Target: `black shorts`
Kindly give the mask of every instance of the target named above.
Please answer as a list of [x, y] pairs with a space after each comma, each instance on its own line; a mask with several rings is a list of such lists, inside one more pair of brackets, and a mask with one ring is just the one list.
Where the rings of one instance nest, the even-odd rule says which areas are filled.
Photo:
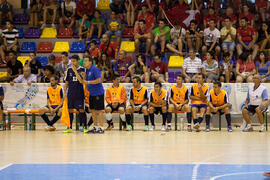
[[91, 96], [90, 94], [89, 101], [89, 106], [91, 110], [104, 110], [104, 93], [103, 95], [95, 96]]
[[[136, 113], [142, 114], [143, 112], [142, 113], [142, 108], [145, 106], [147, 108], [149, 107], [145, 104], [146, 105], [141, 106], [139, 111], [135, 111], [134, 109], [135, 114]], [[141, 104], [135, 104], [135, 106], [139, 106]]]
[[2, 111], [4, 110], [2, 101], [0, 101], [0, 107]]
[[112, 107], [112, 104], [109, 104], [105, 107], [109, 107], [113, 110], [111, 111], [114, 112], [119, 111], [117, 110], [121, 107], [125, 109], [125, 107], [126, 107], [124, 103], [120, 104], [117, 104], [119, 105], [115, 108]]
[[218, 114], [223, 115], [225, 113], [221, 111], [223, 110], [221, 109], [220, 109], [216, 112], [210, 112], [213, 114]]
[[[215, 50], [215, 48], [220, 45], [219, 44], [217, 41], [212, 49], [214, 52]], [[207, 48], [208, 51], [211, 47], [213, 43], [211, 42], [209, 42], [209, 46], [205, 45]]]
[[162, 107], [152, 107], [155, 109], [154, 113], [156, 114], [160, 114], [158, 113], [162, 114]]
[[84, 102], [84, 98], [82, 97], [83, 98], [78, 98], [68, 97], [68, 109], [75, 109], [79, 111], [79, 110], [83, 110], [85, 109]]
[[[256, 108], [260, 106], [258, 105], [248, 105], [248, 107], [244, 109], [247, 109], [250, 113], [255, 114], [256, 112]], [[262, 110], [263, 113], [267, 111], [267, 107], [266, 109]]]

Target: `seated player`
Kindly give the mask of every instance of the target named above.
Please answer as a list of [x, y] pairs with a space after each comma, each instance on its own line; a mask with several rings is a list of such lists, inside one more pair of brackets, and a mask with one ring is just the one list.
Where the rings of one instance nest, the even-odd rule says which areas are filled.
[[[63, 95], [63, 91], [61, 86], [59, 85], [58, 84], [58, 77], [56, 76], [52, 76], [50, 79], [50, 84], [51, 86], [47, 88], [47, 106], [44, 107], [38, 110], [40, 114], [42, 119], [46, 122], [47, 126], [45, 129], [47, 131], [53, 131], [56, 129], [53, 125], [60, 119], [62, 110], [63, 100], [64, 100]], [[51, 122], [46, 114], [46, 113], [50, 113], [51, 115], [55, 114], [55, 115]]]
[[149, 99], [148, 106], [149, 104], [149, 110], [148, 108], [150, 120], [152, 125], [151, 128], [148, 128], [148, 122], [145, 123], [145, 127], [144, 130], [148, 130], [153, 131], [155, 128], [154, 117], [154, 113], [157, 114], [162, 114], [162, 129], [160, 130], [165, 131], [166, 129], [167, 110], [168, 102], [168, 95], [167, 90], [166, 90], [162, 88], [162, 84], [159, 82], [155, 82], [154, 87], [150, 94]]
[[133, 87], [130, 92], [130, 98], [129, 103], [130, 101], [130, 106], [127, 107], [126, 112], [127, 131], [128, 131], [132, 130], [131, 121], [131, 114], [135, 112], [140, 114], [143, 113], [144, 115], [145, 124], [148, 125], [148, 112], [147, 107], [148, 99], [147, 88], [143, 86], [141, 86], [141, 78], [136, 76], [136, 77], [133, 78]]
[[114, 126], [112, 120], [112, 112], [118, 111], [120, 114], [121, 119], [123, 122], [124, 129], [126, 129], [125, 115], [125, 111], [127, 96], [125, 88], [123, 86], [119, 85], [120, 83], [120, 76], [118, 75], [114, 75], [113, 78], [113, 82], [112, 86], [107, 89], [106, 92], [105, 99], [107, 103], [107, 105], [105, 109], [107, 124], [108, 122], [108, 126], [106, 130], [110, 130], [114, 128]]
[[205, 117], [206, 123], [206, 132], [209, 132], [210, 130], [210, 113], [215, 114], [217, 113], [222, 115], [223, 114], [225, 113], [225, 115], [227, 122], [227, 128], [229, 132], [232, 132], [231, 121], [231, 113], [230, 115], [228, 96], [225, 90], [221, 89], [221, 82], [218, 81], [213, 83], [213, 88], [210, 92], [209, 106], [208, 106]]
[[189, 101], [188, 94], [188, 88], [183, 84], [184, 80], [184, 76], [182, 75], [177, 75], [176, 84], [176, 85], [171, 86], [171, 88], [169, 98], [169, 105], [167, 117], [168, 127], [167, 125], [167, 130], [171, 130], [171, 124], [172, 116], [172, 112], [176, 112], [181, 111], [186, 112], [186, 115], [188, 123], [188, 131], [190, 132], [192, 131], [191, 127], [192, 115], [190, 106], [188, 105]]
[[[209, 86], [206, 84], [204, 84], [204, 79], [202, 74], [198, 74], [197, 77], [197, 83], [193, 84], [191, 88], [190, 98], [191, 100], [191, 105], [192, 115], [194, 123], [194, 130], [195, 128], [198, 133], [200, 130], [200, 125], [203, 120], [203, 118], [207, 109], [208, 100], [209, 94]], [[198, 119], [197, 115], [198, 111], [200, 114]]]

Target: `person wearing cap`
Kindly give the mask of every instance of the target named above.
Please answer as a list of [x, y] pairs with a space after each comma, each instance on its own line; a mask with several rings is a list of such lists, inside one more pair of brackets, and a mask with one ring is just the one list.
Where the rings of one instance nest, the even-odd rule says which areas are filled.
[[48, 58], [49, 62], [48, 65], [52, 66], [54, 69], [54, 73], [55, 75], [59, 75], [60, 71], [60, 65], [56, 63], [56, 58], [54, 54], [50, 54]]

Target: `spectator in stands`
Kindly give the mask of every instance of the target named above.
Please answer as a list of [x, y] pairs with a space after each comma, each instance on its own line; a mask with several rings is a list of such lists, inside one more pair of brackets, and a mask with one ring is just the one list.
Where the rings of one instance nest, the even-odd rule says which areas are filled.
[[44, 75], [37, 81], [40, 83], [50, 83], [50, 79], [54, 74], [54, 68], [52, 66], [48, 65], [47, 64], [44, 68]]
[[149, 83], [149, 80], [148, 67], [146, 63], [146, 57], [142, 54], [141, 53], [138, 57], [138, 60], [133, 63], [129, 68], [129, 72], [130, 72], [132, 79], [135, 76], [139, 76], [145, 83]]
[[[194, 49], [196, 50], [196, 54], [198, 54], [200, 48], [202, 43], [203, 33], [203, 31], [197, 26], [197, 22], [196, 20], [192, 20], [190, 23], [190, 27], [191, 28], [187, 29], [186, 33], [186, 37], [187, 43], [189, 49]], [[194, 45], [195, 43], [195, 47]]]
[[146, 48], [145, 55], [148, 56], [149, 56], [149, 52], [151, 45], [151, 33], [150, 29], [147, 29], [145, 19], [144, 21], [143, 19], [139, 21], [139, 25], [135, 32], [134, 38], [135, 42], [135, 52], [137, 57], [139, 54], [140, 45], [143, 43], [147, 44], [146, 45], [146, 47], [145, 50]]
[[37, 81], [37, 76], [33, 74], [31, 74], [31, 70], [30, 67], [26, 66], [23, 69], [23, 74], [20, 75], [12, 81], [10, 83], [11, 87], [12, 85], [13, 87], [14, 83], [26, 83], [30, 86], [32, 83], [36, 83]]
[[262, 51], [259, 54], [259, 61], [256, 62], [256, 70], [257, 72], [261, 77], [262, 82], [269, 82], [270, 80], [270, 61], [268, 61], [268, 57], [266, 53]]
[[263, 22], [264, 21], [266, 20], [267, 9], [268, 7], [268, 1], [266, 0], [256, 0], [255, 3], [256, 12], [259, 14]]
[[260, 51], [263, 51], [265, 49], [269, 49], [270, 47], [270, 29], [267, 23], [268, 22], [262, 22], [261, 26], [258, 32], [258, 44], [260, 47]]
[[202, 62], [200, 58], [196, 57], [196, 55], [193, 49], [189, 49], [189, 57], [185, 58], [183, 64], [182, 68], [182, 72], [185, 78], [185, 81], [188, 83], [192, 82], [196, 82], [197, 74], [200, 74], [202, 71]]
[[99, 47], [99, 51], [101, 56], [101, 52], [105, 52], [108, 56], [110, 61], [114, 60], [117, 56], [118, 48], [116, 43], [112, 42], [111, 41], [111, 40], [107, 34], [103, 34], [102, 37], [102, 41]]
[[140, 4], [141, 3], [135, 0], [127, 0], [125, 3], [126, 14], [126, 18], [128, 27], [132, 27], [134, 25], [135, 19], [135, 12], [138, 8]]
[[113, 10], [111, 13], [111, 17], [107, 22], [107, 28], [109, 30], [105, 33], [107, 34], [111, 37], [113, 35], [115, 35], [117, 39], [116, 43], [120, 44], [122, 34], [121, 29], [121, 22], [116, 16], [116, 14]]
[[182, 26], [181, 28], [180, 22], [181, 21], [177, 20], [174, 22], [174, 26], [170, 31], [170, 33], [171, 43], [168, 43], [166, 47], [171, 51], [181, 56], [183, 55], [183, 51], [182, 53], [186, 32], [185, 30]]
[[77, 5], [76, 11], [77, 9], [77, 15], [80, 20], [81, 17], [82, 19], [85, 13], [88, 17], [89, 18], [91, 18], [93, 16], [95, 9], [96, 5], [96, 1], [94, 0], [80, 0]]
[[31, 67], [30, 68], [31, 70], [31, 74], [33, 74], [37, 76], [38, 79], [41, 75], [42, 71], [42, 66], [39, 60], [38, 62], [36, 59], [36, 52], [32, 52], [30, 53], [29, 54], [30, 59], [25, 62], [25, 66]]
[[216, 60], [214, 58], [214, 54], [213, 56], [212, 52], [207, 52], [206, 55], [206, 61], [203, 62], [202, 69], [203, 75], [204, 75], [207, 83], [211, 83], [217, 81], [219, 79], [218, 64]]
[[13, 20], [13, 12], [12, 14], [13, 6], [8, 2], [6, 1], [8, 0], [1, 0], [0, 7], [0, 22], [1, 24], [4, 19], [4, 21], [8, 20], [11, 21]]
[[130, 76], [129, 67], [131, 66], [132, 62], [127, 58], [126, 53], [124, 50], [121, 50], [119, 53], [119, 58], [114, 65], [114, 74], [115, 74], [120, 76], [120, 82], [129, 83], [130, 81]]
[[74, 24], [76, 19], [75, 20], [76, 10], [76, 3], [70, 0], [66, 0], [62, 2], [61, 5], [62, 13], [61, 11], [62, 17], [58, 20], [60, 21], [60, 25], [61, 27], [65, 27], [65, 23], [69, 23], [68, 28], [72, 28]]
[[220, 53], [219, 38], [220, 40], [220, 32], [216, 27], [216, 23], [215, 19], [211, 19], [209, 24], [209, 28], [206, 28], [204, 31], [204, 46], [202, 48], [202, 52], [204, 57], [207, 51], [209, 52], [214, 51], [218, 57]]
[[250, 26], [254, 27], [254, 21], [255, 17], [254, 14], [253, 14], [249, 12], [249, 8], [247, 4], [243, 4], [242, 9], [243, 9], [242, 13], [239, 14], [239, 22], [240, 22], [242, 18], [246, 17], [247, 18], [247, 22], [248, 26]]
[[[90, 27], [90, 21], [88, 15], [87, 17], [87, 13], [86, 12], [80, 20], [79, 18], [79, 34], [78, 32], [79, 37], [79, 41], [81, 41], [83, 37], [86, 37]], [[87, 43], [87, 38], [86, 41]]]
[[151, 31], [154, 27], [155, 19], [154, 15], [150, 12], [149, 13], [149, 9], [147, 5], [142, 5], [141, 15], [139, 16], [138, 17], [138, 18], [135, 24], [134, 29], [135, 30], [137, 29], [139, 25], [139, 21], [142, 20], [144, 20], [146, 23], [146, 28], [150, 30]]
[[59, 10], [59, 3], [54, 0], [48, 0], [48, 2], [44, 4], [43, 11], [44, 9], [43, 14], [43, 20], [44, 24], [41, 27], [41, 29], [43, 29], [48, 25], [46, 24], [48, 19], [47, 18], [47, 14], [52, 15], [52, 20], [51, 18], [52, 22], [52, 28], [56, 28], [55, 21], [56, 23], [56, 17]]
[[228, 7], [226, 10], [226, 12], [223, 18], [222, 19], [222, 27], [226, 26], [225, 25], [225, 21], [227, 17], [228, 19], [228, 16], [231, 20], [231, 25], [234, 27], [236, 27], [237, 20], [237, 16], [234, 14], [233, 9], [232, 7]]
[[225, 53], [228, 52], [230, 53], [230, 59], [232, 58], [235, 47], [236, 34], [236, 30], [233, 26], [232, 28], [231, 19], [230, 17], [226, 17], [225, 20], [225, 25], [221, 30], [221, 36], [222, 44], [222, 48]]
[[223, 82], [229, 83], [234, 74], [233, 73], [233, 61], [229, 58], [231, 57], [229, 52], [227, 52], [223, 54], [223, 60], [221, 60], [219, 64], [220, 72], [220, 81]]
[[7, 76], [5, 77], [0, 78], [0, 82], [3, 82], [10, 81], [16, 78], [21, 74], [22, 74], [22, 72], [23, 66], [21, 62], [17, 60], [17, 57], [15, 52], [11, 51], [10, 53], [9, 51], [9, 60], [7, 64]]
[[253, 75], [256, 74], [256, 70], [254, 62], [249, 52], [245, 51], [240, 55], [240, 59], [237, 61], [236, 68], [236, 75], [237, 75], [236, 79], [236, 83], [241, 83], [245, 81], [248, 83], [252, 83], [253, 81]]
[[54, 70], [55, 75], [58, 75], [58, 77], [60, 72], [60, 68], [59, 64], [56, 63], [56, 58], [54, 54], [50, 54], [52, 55], [49, 55], [48, 59], [49, 61], [48, 65], [52, 66]]
[[[78, 55], [80, 60], [79, 61], [79, 66], [83, 66], [84, 68], [84, 61], [85, 57], [86, 57], [90, 56], [90, 52], [87, 50], [85, 50], [84, 53], [81, 53]], [[93, 65], [96, 65], [96, 63], [94, 59], [93, 61]]]
[[196, 1], [198, 0], [191, 0], [191, 4], [189, 4], [189, 9], [186, 10], [185, 13], [189, 14], [187, 18], [183, 21], [183, 25], [184, 23], [186, 27], [189, 27], [190, 26], [190, 22], [193, 20], [197, 20], [195, 19], [198, 18], [200, 15], [200, 11], [202, 7], [202, 3], [201, 5], [198, 4], [200, 3]]
[[70, 68], [71, 68], [71, 60], [69, 60], [68, 53], [69, 52], [62, 52], [61, 55], [62, 60], [59, 66], [60, 68], [60, 81], [63, 82], [64, 77], [65, 77], [67, 69]]
[[170, 27], [165, 24], [165, 20], [160, 18], [158, 27], [155, 28], [153, 32], [154, 36], [154, 45], [152, 45], [151, 51], [152, 55], [154, 55], [156, 50], [159, 49], [161, 49], [161, 55], [164, 56], [165, 52], [166, 42], [167, 44], [170, 40]]
[[92, 57], [94, 61], [93, 62], [94, 66], [98, 60], [98, 56], [99, 50], [97, 47], [97, 41], [96, 40], [92, 40], [90, 43], [89, 53], [90, 57]]
[[18, 50], [18, 40], [19, 34], [17, 29], [13, 28], [12, 22], [8, 20], [7, 22], [6, 20], [6, 29], [2, 33], [3, 40], [3, 44], [0, 49], [1, 56], [3, 64], [4, 62], [5, 64], [5, 52], [8, 51], [6, 52], [12, 51], [17, 52]]
[[117, 12], [115, 13], [117, 14], [122, 14], [126, 11], [124, 1], [122, 0], [112, 0], [112, 3], [110, 3], [110, 7], [111, 11]]
[[220, 21], [218, 16], [216, 16], [214, 7], [209, 7], [208, 12], [209, 14], [208, 15], [204, 17], [204, 28], [208, 28], [210, 25], [211, 20], [213, 20], [214, 18], [216, 25], [217, 29], [220, 29]]
[[152, 82], [159, 82], [163, 83], [168, 82], [168, 68], [167, 64], [163, 61], [161, 60], [161, 56], [160, 54], [156, 54], [154, 57], [154, 61], [151, 61], [150, 66], [150, 70], [151, 74], [150, 77]]
[[101, 73], [102, 82], [105, 82], [111, 80], [113, 72], [112, 65], [107, 54], [103, 52], [100, 57], [98, 61], [97, 66], [99, 69]]
[[99, 10], [95, 10], [94, 15], [94, 16], [91, 21], [90, 23], [91, 23], [90, 27], [89, 32], [87, 35], [87, 39], [86, 40], [90, 39], [90, 37], [91, 39], [93, 34], [97, 34], [98, 39], [99, 38], [101, 37], [105, 22], [105, 19], [101, 17], [101, 12]]
[[242, 54], [243, 50], [249, 51], [253, 50], [252, 56], [252, 60], [254, 60], [257, 54], [259, 48], [258, 45], [255, 44], [257, 38], [256, 36], [255, 29], [252, 27], [248, 26], [247, 21], [249, 20], [245, 17], [244, 16], [241, 20], [240, 24], [241, 28], [240, 26], [237, 30], [238, 43], [239, 42], [236, 47], [238, 55], [240, 56]]
[[30, 4], [30, 23], [29, 21], [30, 27], [38, 28], [39, 24], [39, 20], [41, 19], [42, 10], [43, 8], [43, 4], [41, 0], [32, 0], [32, 2]]

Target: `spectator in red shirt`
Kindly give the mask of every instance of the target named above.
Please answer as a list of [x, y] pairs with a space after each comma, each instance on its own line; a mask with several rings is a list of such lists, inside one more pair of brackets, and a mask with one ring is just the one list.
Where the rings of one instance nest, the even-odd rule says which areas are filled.
[[77, 14], [79, 17], [77, 18], [81, 19], [79, 18], [83, 18], [83, 14], [87, 13], [87, 14], [90, 18], [93, 14], [95, 10], [95, 5], [96, 7], [95, 2], [97, 1], [93, 0], [80, 0], [77, 5]]
[[256, 69], [254, 61], [252, 60], [251, 55], [250, 53], [246, 51], [247, 52], [242, 53], [239, 60], [237, 61], [236, 68], [236, 75], [237, 75], [236, 79], [236, 83], [241, 83], [245, 81], [248, 83], [252, 83], [253, 81], [253, 75], [256, 74]]
[[217, 16], [220, 9], [220, 5], [221, 3], [215, 0], [208, 0], [207, 3], [207, 8], [213, 7], [216, 11], [216, 14]]
[[103, 51], [104, 52], [107, 53], [108, 56], [111, 61], [115, 59], [117, 56], [118, 47], [116, 43], [110, 41], [109, 38], [108, 34], [103, 34], [102, 37], [102, 43], [100, 44], [99, 51], [100, 55], [99, 53], [99, 57]]
[[268, 5], [268, 1], [266, 0], [256, 0], [255, 2], [255, 6], [256, 10], [259, 14], [263, 22], [264, 21], [266, 20], [266, 13]]
[[254, 27], [254, 14], [253, 14], [249, 12], [249, 8], [247, 4], [243, 4], [243, 12], [239, 14], [239, 23], [243, 17], [245, 17], [249, 20], [247, 22], [249, 23], [247, 24], [253, 27]]
[[248, 27], [247, 23], [248, 19], [245, 17], [241, 19], [240, 24], [241, 28], [240, 26], [237, 30], [238, 43], [239, 42], [236, 47], [238, 55], [240, 56], [242, 54], [243, 50], [249, 51], [253, 50], [252, 57], [253, 61], [254, 60], [257, 54], [259, 47], [259, 46], [255, 44], [257, 38], [256, 36], [255, 29], [252, 27]]
[[141, 14], [138, 18], [138, 19], [135, 24], [134, 29], [135, 32], [139, 25], [139, 20], [143, 20], [141, 19], [145, 20], [146, 24], [146, 28], [150, 30], [152, 30], [154, 26], [155, 19], [153, 14], [150, 13], [147, 5], [143, 5], [142, 7]]
[[233, 27], [236, 27], [237, 20], [237, 16], [234, 14], [233, 9], [232, 7], [228, 7], [226, 10], [226, 12], [223, 18], [222, 19], [222, 27], [225, 26], [225, 20], [228, 16], [231, 20], [231, 23]]
[[220, 21], [218, 17], [218, 16], [215, 15], [215, 9], [212, 7], [210, 7], [208, 12], [210, 13], [205, 17], [204, 18], [204, 27], [207, 28], [209, 27], [209, 24], [211, 19], [215, 19], [216, 23], [217, 30], [218, 29], [220, 29]]
[[139, 23], [139, 27], [136, 29], [134, 37], [135, 41], [135, 50], [136, 56], [139, 55], [139, 50], [141, 43], [145, 42], [146, 44], [146, 50], [145, 55], [147, 56], [149, 55], [149, 51], [151, 46], [151, 32], [146, 26], [146, 22], [144, 20], [140, 20]]
[[127, 58], [126, 53], [124, 50], [121, 50], [119, 53], [119, 58], [116, 62], [114, 66], [114, 74], [119, 75], [120, 77], [120, 82], [125, 83], [129, 83], [130, 81], [130, 73], [129, 68], [132, 64], [131, 60], [129, 59], [131, 58]]
[[159, 54], [154, 56], [154, 61], [151, 61], [150, 66], [150, 70], [151, 74], [150, 77], [152, 82], [162, 82], [160, 83], [168, 82], [168, 68], [167, 64], [163, 61], [161, 59], [161, 55]]

